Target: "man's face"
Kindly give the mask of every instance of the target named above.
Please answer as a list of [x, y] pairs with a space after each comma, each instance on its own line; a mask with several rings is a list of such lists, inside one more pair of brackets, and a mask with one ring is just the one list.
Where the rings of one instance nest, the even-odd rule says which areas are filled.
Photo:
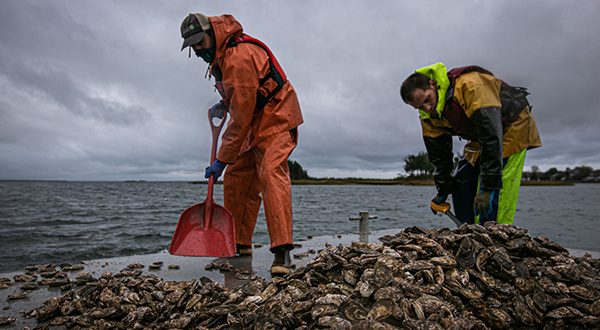
[[416, 109], [424, 111], [428, 113], [433, 114], [437, 116], [436, 108], [438, 95], [436, 85], [434, 81], [430, 80], [430, 87], [424, 90], [419, 88], [415, 89], [412, 94], [413, 98], [411, 102], [407, 102]]
[[210, 33], [205, 33], [203, 37], [200, 42], [195, 44], [191, 46], [194, 50], [194, 51], [199, 50], [206, 49], [210, 49], [212, 46], [212, 37], [208, 34]]

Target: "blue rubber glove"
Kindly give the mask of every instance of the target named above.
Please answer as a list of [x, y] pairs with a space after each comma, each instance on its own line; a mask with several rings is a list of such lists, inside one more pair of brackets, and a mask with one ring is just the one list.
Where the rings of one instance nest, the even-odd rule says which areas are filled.
[[485, 217], [489, 217], [492, 212], [492, 203], [494, 196], [494, 190], [480, 190], [474, 199], [474, 203], [473, 207], [475, 216], [479, 215]]
[[226, 106], [221, 102], [223, 101], [220, 101], [214, 105], [210, 108], [210, 114], [211, 118], [215, 118], [214, 117], [221, 119], [224, 117], [224, 112], [226, 112], [228, 110]]
[[205, 174], [205, 178], [207, 178], [208, 179], [212, 174], [214, 177], [215, 182], [221, 175], [227, 164], [219, 161], [220, 160], [215, 160], [215, 162], [210, 166], [206, 168]]
[[[448, 195], [436, 195], [431, 201], [438, 205], [442, 204], [443, 203], [447, 200]], [[430, 208], [434, 215], [437, 215], [437, 212], [431, 208]]]

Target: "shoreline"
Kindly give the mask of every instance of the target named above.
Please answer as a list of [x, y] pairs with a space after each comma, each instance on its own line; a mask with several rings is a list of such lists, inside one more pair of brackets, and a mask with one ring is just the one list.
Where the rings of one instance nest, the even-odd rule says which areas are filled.
[[[395, 185], [418, 186], [435, 186], [435, 183], [431, 180], [409, 180], [387, 179], [372, 179], [350, 178], [344, 179], [327, 178], [323, 179], [314, 179], [292, 180], [292, 185]], [[553, 181], [521, 181], [521, 186], [573, 186], [576, 184], [593, 184], [598, 182], [575, 182]], [[207, 184], [208, 181], [191, 181], [190, 184]], [[222, 184], [222, 180], [214, 183], [217, 184]]]
[[[349, 178], [316, 178], [312, 179], [292, 180], [292, 185], [395, 185], [418, 186], [435, 186], [433, 180], [390, 179]], [[5, 182], [19, 182], [28, 183], [37, 182], [60, 183], [93, 182], [102, 183], [102, 182], [139, 183], [183, 182], [191, 184], [207, 184], [208, 180], [200, 181], [190, 181], [184, 180], [162, 181], [134, 180], [104, 180], [100, 181], [62, 180], [46, 180], [8, 179], [0, 179], [0, 183]], [[599, 184], [600, 182], [577, 182], [555, 181], [521, 181], [521, 186], [573, 186], [576, 184]], [[217, 184], [222, 184], [222, 179], [214, 183]]]

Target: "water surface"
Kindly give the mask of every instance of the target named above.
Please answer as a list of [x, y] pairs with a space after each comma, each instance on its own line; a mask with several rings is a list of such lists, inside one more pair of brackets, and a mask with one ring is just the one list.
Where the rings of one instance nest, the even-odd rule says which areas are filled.
[[[78, 263], [83, 260], [156, 253], [167, 250], [181, 212], [188, 207], [204, 201], [207, 191], [207, 185], [182, 182], [9, 182], [0, 182], [0, 273], [21, 270], [24, 266], [68, 262]], [[372, 230], [418, 226], [425, 228], [454, 227], [453, 221], [444, 216], [434, 216], [428, 207], [429, 201], [435, 194], [435, 188], [430, 186], [399, 186], [295, 185], [293, 189], [294, 241], [311, 236], [333, 235], [358, 231], [358, 221], [349, 221], [350, 217], [357, 217], [361, 210], [379, 217], [369, 223]], [[568, 248], [599, 251], [598, 240], [599, 232], [597, 218], [600, 213], [600, 184], [579, 184], [574, 186], [535, 187], [531, 186], [522, 187], [515, 224], [528, 230], [532, 236], [544, 235]], [[270, 244], [262, 208], [254, 235], [254, 243]], [[216, 185], [214, 195], [216, 203], [223, 205], [222, 185]]]

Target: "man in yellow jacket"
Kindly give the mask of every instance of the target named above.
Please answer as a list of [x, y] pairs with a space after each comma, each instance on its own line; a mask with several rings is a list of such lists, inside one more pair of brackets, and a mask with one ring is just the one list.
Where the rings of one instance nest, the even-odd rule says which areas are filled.
[[261, 203], [264, 198], [264, 210], [271, 243], [270, 248], [274, 255], [274, 261], [270, 271], [274, 275], [290, 274], [290, 252], [293, 248], [292, 232], [293, 227], [291, 192], [291, 182], [287, 160], [297, 144], [297, 127], [304, 122], [296, 93], [276, 59], [267, 46], [260, 41], [245, 34], [241, 25], [232, 15], [225, 15], [208, 17], [198, 13], [188, 15], [181, 24], [181, 33], [184, 40], [182, 50], [189, 47], [210, 66], [210, 73], [215, 79], [215, 85], [221, 96], [221, 101], [211, 108], [211, 115], [219, 117], [222, 111], [228, 111], [230, 115], [215, 162], [206, 169], [205, 177], [215, 176], [215, 181], [227, 167], [224, 176], [224, 205], [234, 216], [237, 248], [238, 255], [252, 255], [252, 239]]
[[[509, 224], [513, 224], [526, 150], [541, 146], [541, 140], [527, 98], [528, 92], [523, 88], [510, 86], [485, 69], [477, 66], [460, 67], [448, 71], [441, 62], [417, 70], [403, 82], [400, 91], [403, 101], [419, 111], [424, 141], [431, 163], [435, 166], [434, 179], [438, 193], [431, 202], [443, 203], [451, 193], [456, 215], [462, 222], [483, 224], [487, 221]], [[452, 136], [458, 136], [468, 141], [453, 175], [453, 159]]]

